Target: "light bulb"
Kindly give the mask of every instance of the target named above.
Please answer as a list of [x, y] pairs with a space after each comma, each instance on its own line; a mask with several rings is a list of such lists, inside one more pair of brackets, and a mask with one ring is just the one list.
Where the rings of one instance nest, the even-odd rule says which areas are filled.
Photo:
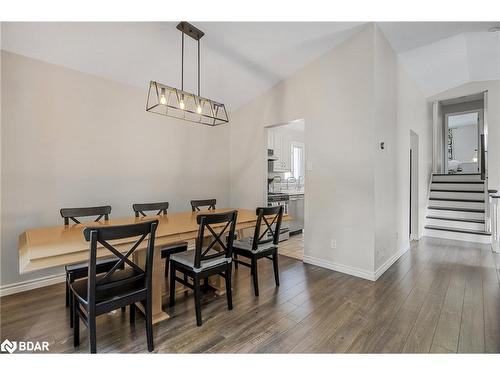
[[161, 91], [160, 102], [163, 106], [164, 105], [168, 102], [167, 101], [165, 94], [165, 88], [161, 88]]
[[197, 113], [200, 114], [202, 113], [202, 109], [201, 105], [198, 105], [197, 108]]
[[183, 100], [180, 100], [179, 104], [179, 108], [183, 110], [185, 109], [185, 104]]

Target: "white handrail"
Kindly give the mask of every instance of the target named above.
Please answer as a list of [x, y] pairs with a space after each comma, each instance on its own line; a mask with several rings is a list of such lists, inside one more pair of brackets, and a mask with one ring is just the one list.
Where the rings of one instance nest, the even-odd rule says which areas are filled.
[[489, 194], [489, 204], [490, 208], [489, 212], [489, 216], [487, 219], [487, 223], [489, 223], [491, 230], [491, 241], [492, 251], [496, 253], [500, 253], [500, 240], [499, 231], [498, 224], [499, 226], [498, 217], [498, 209], [499, 205], [498, 202], [500, 198], [500, 195], [493, 194]]

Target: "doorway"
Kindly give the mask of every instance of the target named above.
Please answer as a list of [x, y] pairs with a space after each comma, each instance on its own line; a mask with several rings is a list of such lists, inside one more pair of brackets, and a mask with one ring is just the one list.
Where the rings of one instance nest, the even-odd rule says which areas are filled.
[[265, 138], [267, 142], [264, 155], [266, 161], [265, 178], [265, 199], [268, 206], [281, 205], [285, 207], [285, 213], [290, 215], [291, 219], [283, 222], [280, 237], [280, 254], [303, 261], [303, 240], [305, 221], [305, 193], [306, 177], [305, 170], [306, 160], [305, 127], [304, 120], [296, 120], [287, 123], [274, 125], [265, 128]]
[[418, 173], [419, 165], [418, 161], [419, 159], [419, 138], [417, 134], [410, 129], [410, 139], [409, 162], [409, 240], [418, 240], [419, 227], [418, 202], [419, 192], [418, 185], [419, 177]]

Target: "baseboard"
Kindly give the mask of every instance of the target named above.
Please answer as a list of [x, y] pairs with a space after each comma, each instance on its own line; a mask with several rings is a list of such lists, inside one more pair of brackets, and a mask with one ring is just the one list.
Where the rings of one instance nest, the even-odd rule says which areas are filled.
[[348, 266], [334, 262], [310, 256], [304, 254], [303, 261], [305, 263], [310, 264], [329, 269], [365, 279], [371, 281], [375, 281], [403, 255], [411, 248], [407, 247], [400, 250], [392, 256], [387, 260], [374, 272], [372, 272], [354, 267]]
[[326, 260], [306, 255], [304, 255], [303, 260], [304, 263], [310, 264], [325, 268], [347, 274], [369, 280], [374, 282], [375, 278], [374, 273], [369, 271], [354, 267], [349, 266]]
[[389, 268], [403, 255], [409, 250], [410, 250], [410, 247], [407, 247], [400, 250], [383, 263], [375, 272], [374, 275], [374, 279], [376, 280]]
[[58, 274], [20, 282], [0, 286], [0, 298], [5, 296], [22, 292], [39, 288], [63, 282], [65, 281], [65, 273], [61, 274]]

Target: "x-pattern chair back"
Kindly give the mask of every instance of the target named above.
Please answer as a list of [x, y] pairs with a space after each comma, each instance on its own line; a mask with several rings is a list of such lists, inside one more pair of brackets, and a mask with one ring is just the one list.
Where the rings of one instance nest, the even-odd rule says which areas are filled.
[[[201, 215], [197, 215], [197, 222], [199, 226], [198, 234], [196, 243], [194, 264], [195, 268], [200, 268], [201, 262], [207, 260], [219, 257], [224, 254], [225, 258], [230, 258], [232, 255], [232, 249], [237, 215], [237, 211], [231, 211], [226, 213]], [[205, 229], [210, 232], [211, 241], [204, 249]], [[223, 241], [225, 233], [230, 233], [227, 237], [227, 244]], [[220, 246], [220, 250], [215, 248], [216, 243]], [[217, 224], [217, 228], [213, 226]]]
[[[259, 245], [272, 242], [277, 245], [279, 241], [279, 236], [281, 225], [284, 208], [283, 206], [276, 206], [274, 207], [258, 207], [256, 210], [257, 220], [253, 240], [252, 248], [257, 249]], [[262, 226], [265, 226], [265, 230], [261, 232]]]
[[192, 210], [193, 212], [198, 211], [200, 211], [202, 207], [207, 207], [208, 210], [215, 210], [216, 208], [216, 199], [206, 199], [204, 200], [191, 200], [191, 204]]
[[76, 225], [82, 223], [76, 218], [80, 217], [97, 216], [94, 222], [100, 221], [103, 216], [106, 221], [109, 220], [109, 215], [111, 212], [111, 206], [99, 206], [97, 207], [92, 207], [70, 208], [62, 208], [60, 211], [61, 216], [64, 218], [64, 224], [69, 226], [69, 220], [73, 221]]
[[157, 203], [145, 203], [137, 204], [137, 203], [132, 206], [135, 213], [135, 217], [139, 217], [141, 214], [144, 218], [145, 217], [147, 216], [146, 212], [149, 211], [157, 211], [156, 216], [162, 215], [166, 215], [169, 207], [169, 202], [159, 202]]
[[[106, 284], [109, 284], [113, 274], [122, 267], [125, 263], [133, 269], [133, 279], [140, 279], [145, 277], [148, 284], [151, 283], [151, 271], [154, 246], [155, 232], [158, 224], [158, 220], [154, 220], [135, 224], [100, 227], [86, 227], [84, 230], [84, 236], [86, 240], [90, 242], [90, 255], [88, 276], [89, 284], [89, 298], [98, 290], [106, 288]], [[97, 249], [99, 243], [119, 259], [116, 264], [102, 277], [97, 280], [96, 275]], [[129, 258], [137, 249], [141, 243], [145, 240], [149, 234], [149, 239], [147, 248], [145, 268], [143, 269]], [[118, 250], [107, 241], [128, 238], [140, 237], [133, 244], [128, 251], [124, 253]], [[115, 281], [118, 283], [130, 282], [130, 278]]]

